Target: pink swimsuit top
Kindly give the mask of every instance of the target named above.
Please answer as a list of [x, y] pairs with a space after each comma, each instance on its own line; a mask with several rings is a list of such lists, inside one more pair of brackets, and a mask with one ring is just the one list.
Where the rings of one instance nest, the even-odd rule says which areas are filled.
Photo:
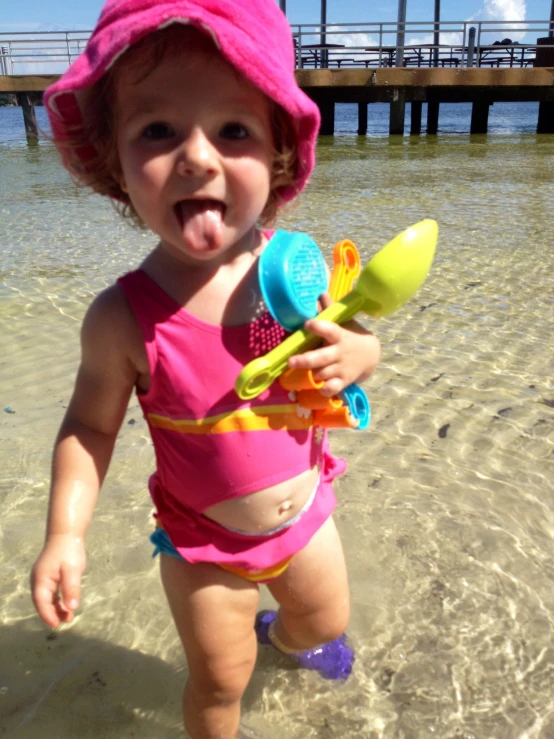
[[118, 281], [136, 317], [144, 338], [150, 373], [149, 391], [137, 395], [150, 429], [157, 461], [157, 470], [150, 480], [150, 490], [162, 522], [190, 509], [199, 513], [220, 502], [255, 492], [291, 478], [317, 465], [321, 467], [326, 440], [323, 431], [309, 426], [310, 421], [298, 416], [295, 405], [277, 382], [252, 401], [241, 401], [234, 391], [235, 380], [246, 363], [268, 351], [284, 338], [286, 332], [266, 313], [248, 325], [222, 326], [206, 323], [186, 311], [140, 269], [122, 276]]

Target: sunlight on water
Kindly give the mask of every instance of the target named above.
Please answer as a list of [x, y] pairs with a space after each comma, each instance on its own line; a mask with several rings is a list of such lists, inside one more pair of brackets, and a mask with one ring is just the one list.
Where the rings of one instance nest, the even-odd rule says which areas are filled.
[[[368, 433], [334, 432], [333, 450], [348, 459], [348, 473], [339, 481], [337, 518], [349, 564], [353, 605], [350, 635], [358, 655], [353, 676], [343, 687], [295, 670], [286, 659], [263, 647], [245, 699], [245, 721], [259, 737], [369, 739], [436, 737], [443, 739], [552, 739], [554, 735], [554, 493], [554, 402], [552, 226], [554, 219], [554, 138], [514, 131], [493, 137], [443, 134], [436, 139], [340, 136], [320, 140], [317, 171], [302, 201], [282, 218], [281, 227], [311, 232], [328, 257], [336, 240], [350, 237], [366, 260], [404, 227], [429, 216], [441, 226], [437, 257], [428, 280], [413, 301], [392, 317], [369, 323], [383, 341], [383, 362], [366, 388], [372, 402], [373, 420]], [[145, 483], [154, 461], [138, 402], [131, 401], [88, 541], [89, 566], [84, 585], [83, 606], [74, 625], [52, 636], [38, 624], [28, 595], [28, 571], [43, 539], [51, 446], [69, 397], [77, 363], [79, 323], [94, 294], [140, 262], [155, 240], [123, 224], [108, 203], [73, 186], [47, 143], [29, 149], [19, 138], [0, 141], [0, 223], [1, 433], [0, 666], [0, 729], [12, 738], [181, 737], [180, 696], [186, 670], [147, 540], [151, 509]], [[261, 605], [272, 602], [264, 590]]]

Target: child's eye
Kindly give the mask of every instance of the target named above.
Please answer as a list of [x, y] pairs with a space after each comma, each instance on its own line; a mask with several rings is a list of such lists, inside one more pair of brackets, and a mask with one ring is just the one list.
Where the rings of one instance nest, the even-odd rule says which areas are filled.
[[243, 125], [234, 121], [223, 126], [221, 130], [220, 134], [223, 138], [235, 140], [239, 140], [247, 138], [249, 135], [247, 128]]
[[142, 135], [147, 139], [152, 140], [162, 140], [171, 137], [173, 134], [173, 129], [167, 124], [160, 122], [154, 122], [156, 123], [149, 124], [144, 130]]

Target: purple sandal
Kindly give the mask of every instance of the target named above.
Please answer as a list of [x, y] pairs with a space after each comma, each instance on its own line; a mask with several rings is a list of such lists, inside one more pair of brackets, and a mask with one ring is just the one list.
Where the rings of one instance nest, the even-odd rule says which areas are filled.
[[[342, 636], [331, 642], [326, 643], [318, 647], [291, 655], [302, 668], [318, 671], [321, 676], [327, 679], [345, 681], [351, 673], [355, 656], [353, 650], [348, 646], [345, 633]], [[256, 617], [255, 626], [258, 643], [275, 646], [269, 635], [269, 628], [275, 620], [277, 612], [272, 610], [259, 611]]]

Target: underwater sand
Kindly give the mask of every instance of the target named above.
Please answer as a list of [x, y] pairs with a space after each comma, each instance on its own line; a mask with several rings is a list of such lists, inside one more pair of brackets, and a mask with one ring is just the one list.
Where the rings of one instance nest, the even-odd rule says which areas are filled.
[[[263, 647], [244, 701], [244, 722], [260, 737], [285, 739], [554, 739], [554, 285], [552, 225], [554, 221], [554, 137], [512, 135], [493, 138], [460, 136], [435, 139], [322, 139], [318, 150], [319, 168], [306, 195], [278, 225], [311, 233], [328, 256], [336, 240], [351, 238], [366, 260], [403, 228], [425, 217], [437, 218], [441, 229], [438, 252], [429, 278], [414, 299], [394, 316], [369, 323], [383, 343], [383, 362], [365, 387], [373, 405], [370, 431], [332, 433], [333, 452], [348, 459], [348, 472], [337, 482], [337, 520], [349, 566], [353, 606], [349, 633], [358, 656], [352, 677], [340, 686], [298, 670], [274, 651]], [[53, 633], [40, 623], [29, 598], [28, 572], [43, 542], [52, 443], [69, 397], [77, 365], [79, 323], [94, 294], [140, 261], [154, 242], [121, 222], [106, 202], [73, 187], [50, 147], [0, 146], [2, 194], [0, 206], [0, 465], [0, 735], [20, 739], [175, 739], [182, 737], [180, 701], [186, 668], [148, 543], [151, 507], [145, 483], [154, 463], [147, 430], [136, 400], [131, 402], [87, 541], [88, 562], [79, 614], [74, 623]], [[262, 587], [260, 607], [272, 604]]]

